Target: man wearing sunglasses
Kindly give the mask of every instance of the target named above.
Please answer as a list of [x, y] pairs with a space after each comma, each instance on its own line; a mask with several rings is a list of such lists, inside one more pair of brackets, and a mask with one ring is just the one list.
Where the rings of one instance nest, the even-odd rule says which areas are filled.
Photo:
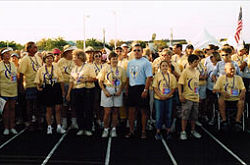
[[242, 72], [241, 74], [240, 69], [237, 63], [236, 62], [231, 60], [232, 51], [231, 47], [227, 46], [221, 49], [221, 53], [222, 61], [221, 61], [217, 63], [212, 75], [213, 82], [216, 82], [217, 78], [216, 76], [219, 76], [227, 74], [225, 72], [225, 64], [228, 63], [232, 63], [234, 65], [236, 73], [236, 75], [238, 75], [242, 76]]
[[136, 108], [140, 109], [141, 113], [142, 131], [141, 138], [144, 139], [146, 138], [146, 134], [145, 130], [146, 126], [146, 109], [148, 109], [149, 103], [149, 97], [148, 92], [150, 84], [152, 80], [152, 68], [151, 64], [146, 58], [142, 58], [142, 53], [143, 50], [141, 45], [136, 43], [137, 44], [134, 44], [132, 48], [132, 52], [135, 58], [135, 59], [129, 61], [127, 68], [127, 76], [128, 80], [127, 81], [127, 91], [128, 95], [129, 117], [129, 122], [130, 130], [129, 134], [126, 135], [127, 139], [134, 135], [134, 130], [135, 112]]

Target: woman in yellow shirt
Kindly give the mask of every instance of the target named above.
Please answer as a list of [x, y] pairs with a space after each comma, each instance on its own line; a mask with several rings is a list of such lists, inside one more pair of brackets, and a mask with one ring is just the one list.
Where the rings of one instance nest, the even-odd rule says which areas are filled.
[[118, 113], [119, 107], [122, 107], [123, 103], [123, 89], [125, 85], [126, 81], [126, 73], [124, 69], [118, 66], [118, 56], [115, 52], [111, 52], [108, 58], [111, 63], [111, 64], [101, 70], [98, 77], [99, 79], [99, 83], [101, 90], [102, 88], [101, 99], [101, 106], [104, 107], [104, 118], [103, 116], [104, 124], [104, 130], [102, 136], [103, 138], [108, 137], [109, 131], [109, 120], [112, 109], [112, 127], [111, 136], [113, 137], [117, 137], [116, 128], [118, 121]]
[[[156, 112], [156, 128], [157, 130], [155, 138], [160, 141], [161, 137], [160, 132], [162, 128], [162, 124], [165, 123], [166, 127], [167, 134], [169, 135], [172, 121], [171, 119], [172, 115], [172, 98], [176, 88], [177, 88], [177, 82], [175, 76], [168, 71], [171, 70], [171, 65], [170, 67], [167, 61], [162, 61], [159, 66], [160, 67], [160, 71], [156, 73], [152, 85], [155, 93], [154, 96]], [[165, 115], [165, 121], [163, 121], [164, 117]]]
[[102, 122], [102, 117], [103, 111], [100, 105], [101, 95], [101, 89], [98, 83], [98, 76], [102, 68], [103, 68], [108, 65], [106, 63], [102, 64], [101, 57], [102, 59], [102, 52], [100, 51], [98, 51], [94, 53], [94, 61], [93, 63], [96, 75], [95, 87], [95, 91], [94, 106], [94, 117], [96, 118], [97, 122], [100, 126], [102, 125], [101, 120]]
[[62, 82], [63, 82], [62, 74], [60, 70], [56, 65], [52, 64], [54, 60], [54, 56], [52, 52], [47, 52], [43, 58], [43, 62], [45, 63], [38, 71], [35, 78], [34, 82], [37, 86], [37, 90], [41, 92], [41, 100], [42, 104], [46, 106], [46, 119], [48, 126], [47, 130], [47, 134], [52, 134], [52, 125], [51, 127], [52, 121], [51, 122], [52, 114], [52, 109], [54, 105], [55, 107], [56, 115], [57, 129], [57, 133], [63, 134], [65, 131], [61, 126], [61, 106], [63, 102], [62, 88], [64, 87]]
[[94, 84], [96, 77], [95, 71], [93, 65], [86, 63], [85, 64], [86, 58], [86, 56], [83, 50], [79, 49], [73, 51], [73, 61], [75, 65], [72, 69], [70, 77], [70, 81], [69, 88], [66, 99], [72, 103], [72, 109], [76, 111], [77, 118], [77, 122], [79, 127], [79, 132], [78, 130], [77, 135], [82, 135], [84, 134], [91, 137], [92, 133], [91, 131], [93, 119], [93, 114], [92, 107], [89, 106], [93, 104], [93, 100], [91, 103], [89, 99], [90, 96], [89, 89], [94, 89], [95, 85]]
[[14, 127], [15, 127], [15, 107], [17, 96], [17, 71], [15, 66], [14, 63], [10, 62], [10, 58], [12, 49], [8, 48], [4, 48], [6, 49], [2, 49], [1, 54], [2, 61], [0, 63], [0, 96], [6, 101], [3, 112], [3, 117], [4, 129], [5, 127], [3, 134], [8, 136], [10, 132], [14, 134], [17, 134], [17, 132]]

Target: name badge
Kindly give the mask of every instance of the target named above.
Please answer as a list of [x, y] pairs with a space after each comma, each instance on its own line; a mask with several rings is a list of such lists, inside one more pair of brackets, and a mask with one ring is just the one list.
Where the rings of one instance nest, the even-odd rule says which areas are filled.
[[231, 95], [234, 96], [239, 96], [239, 90], [237, 89], [231, 89]]
[[197, 94], [199, 93], [199, 87], [195, 87], [194, 89], [194, 93]]
[[57, 83], [57, 80], [58, 79], [54, 78], [51, 80], [55, 83]]
[[11, 78], [12, 83], [13, 82], [17, 82], [17, 76], [16, 75], [12, 75]]
[[113, 81], [113, 85], [115, 86], [119, 86], [120, 85], [120, 81], [117, 79]]
[[170, 93], [171, 90], [168, 88], [164, 88], [163, 90], [163, 94], [165, 94], [165, 95]]

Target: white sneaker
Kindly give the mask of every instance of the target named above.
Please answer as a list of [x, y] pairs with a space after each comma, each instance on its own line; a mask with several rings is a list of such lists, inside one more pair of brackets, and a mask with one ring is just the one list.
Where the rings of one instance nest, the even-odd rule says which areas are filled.
[[11, 130], [10, 128], [10, 132], [13, 134], [17, 134], [17, 133], [16, 129], [12, 128]]
[[104, 129], [102, 134], [102, 138], [107, 138], [109, 134], [109, 133], [108, 129]]
[[3, 132], [3, 135], [9, 135], [9, 129], [5, 128]]
[[76, 135], [79, 136], [83, 135], [84, 131], [83, 130], [79, 130]]
[[117, 137], [116, 129], [114, 127], [111, 131], [111, 137]]
[[57, 129], [57, 133], [62, 134], [64, 134], [66, 131], [60, 126], [58, 126]]
[[197, 131], [193, 130], [192, 129], [191, 133], [193, 137], [197, 138], [201, 138], [202, 137], [201, 134], [200, 135]]
[[180, 134], [180, 139], [183, 140], [187, 140], [187, 135], [185, 131], [182, 131]]
[[91, 131], [85, 130], [85, 132], [84, 132], [86, 136], [92, 136], [93, 135]]
[[48, 136], [49, 135], [52, 134], [52, 127], [50, 126], [48, 126], [47, 131]]

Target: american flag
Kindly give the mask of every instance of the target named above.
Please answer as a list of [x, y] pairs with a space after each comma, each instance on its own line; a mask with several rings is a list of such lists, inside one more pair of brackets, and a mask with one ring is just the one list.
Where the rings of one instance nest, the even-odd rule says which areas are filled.
[[236, 31], [235, 36], [234, 36], [237, 43], [238, 44], [240, 40], [240, 35], [242, 28], [242, 9], [240, 6], [240, 11], [238, 19], [238, 23]]

